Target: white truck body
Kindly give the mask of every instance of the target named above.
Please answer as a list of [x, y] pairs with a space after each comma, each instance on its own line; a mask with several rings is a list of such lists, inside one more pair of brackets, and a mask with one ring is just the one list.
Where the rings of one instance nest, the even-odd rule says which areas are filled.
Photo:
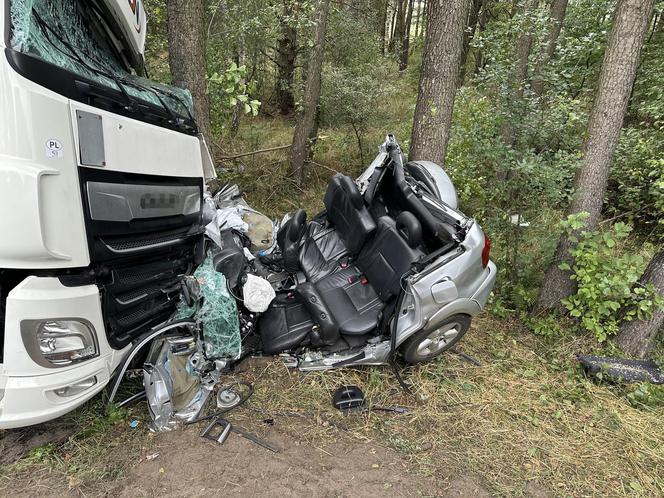
[[[0, 11], [0, 25], [4, 31], [0, 41], [0, 168], [0, 429], [31, 425], [58, 417], [76, 408], [104, 388], [134, 339], [173, 315], [174, 287], [183, 273], [192, 269], [199, 242], [200, 213], [206, 168], [211, 166], [206, 147], [191, 128], [183, 131], [166, 120], [160, 125], [147, 111], [123, 110], [115, 113], [112, 101], [94, 94], [102, 90], [86, 86], [91, 81], [20, 53], [11, 45], [10, 1]], [[135, 60], [142, 59], [146, 23], [141, 1], [109, 0], [104, 3], [125, 37], [125, 47]]]

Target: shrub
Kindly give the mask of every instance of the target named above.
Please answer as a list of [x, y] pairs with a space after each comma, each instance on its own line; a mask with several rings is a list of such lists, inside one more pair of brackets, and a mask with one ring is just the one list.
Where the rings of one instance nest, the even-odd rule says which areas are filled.
[[561, 269], [571, 271], [571, 278], [577, 282], [577, 293], [562, 301], [571, 316], [578, 319], [581, 327], [593, 333], [600, 342], [617, 333], [621, 320], [643, 319], [650, 317], [656, 306], [664, 307], [664, 300], [656, 291], [652, 285], [643, 286], [638, 281], [646, 265], [644, 257], [628, 250], [627, 241], [632, 230], [631, 226], [621, 222], [615, 223], [610, 229], [603, 231], [587, 231], [583, 230], [587, 213], [568, 217], [562, 225], [574, 247], [570, 252], [574, 261], [572, 265], [565, 263], [560, 265]]

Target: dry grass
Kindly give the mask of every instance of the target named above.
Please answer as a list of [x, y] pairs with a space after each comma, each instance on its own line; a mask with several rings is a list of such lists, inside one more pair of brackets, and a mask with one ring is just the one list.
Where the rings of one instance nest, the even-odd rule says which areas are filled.
[[[404, 396], [388, 368], [369, 368], [305, 374], [290, 372], [276, 362], [252, 374], [258, 388], [251, 404], [262, 410], [253, 417], [274, 416], [282, 427], [291, 424], [293, 433], [315, 446], [336, 438], [339, 430], [347, 431], [355, 437], [394, 448], [406, 457], [417, 472], [444, 478], [470, 472], [481, 476], [494, 493], [511, 496], [523, 494], [530, 481], [558, 496], [603, 496], [630, 495], [655, 496], [664, 494], [664, 409], [634, 409], [618, 389], [598, 385], [579, 375], [573, 353], [591, 348], [583, 339], [567, 338], [553, 349], [545, 342], [523, 333], [516, 324], [511, 325], [485, 318], [477, 321], [460, 348], [481, 360], [483, 366], [477, 367], [454, 355], [447, 355], [440, 361], [406, 370], [406, 379], [414, 388], [415, 397]], [[333, 409], [330, 402], [332, 391], [345, 382], [360, 385], [375, 406], [400, 405], [410, 407], [408, 415], [369, 412], [345, 416]]]
[[[664, 407], [635, 409], [621, 389], [587, 380], [578, 371], [573, 353], [593, 351], [592, 341], [576, 337], [561, 338], [553, 345], [522, 330], [520, 325], [483, 316], [477, 320], [459, 348], [482, 362], [480, 368], [451, 353], [432, 363], [405, 369], [404, 376], [413, 389], [414, 397], [402, 393], [389, 367], [373, 367], [309, 373], [288, 370], [276, 360], [260, 364], [237, 376], [254, 382], [257, 390], [248, 404], [232, 413], [231, 420], [257, 429], [265, 419], [272, 418], [276, 427], [308, 445], [320, 447], [343, 436], [393, 448], [407, 460], [412, 471], [444, 480], [469, 473], [480, 476], [488, 488], [497, 495], [517, 496], [526, 494], [526, 486], [533, 483], [557, 496], [661, 496], [664, 492]], [[154, 437], [146, 430], [147, 412], [144, 403], [106, 418], [98, 418], [99, 403], [92, 403], [75, 415], [83, 431], [61, 446], [38, 448], [27, 458], [0, 471], [0, 490], [11, 481], [30, 487], [66, 483], [73, 488], [111, 481], [123, 476], [149, 449]], [[374, 411], [344, 415], [331, 406], [331, 393], [342, 384], [359, 384], [373, 406], [406, 406], [410, 412], [404, 415]], [[130, 420], [140, 419], [139, 429], [130, 429]]]

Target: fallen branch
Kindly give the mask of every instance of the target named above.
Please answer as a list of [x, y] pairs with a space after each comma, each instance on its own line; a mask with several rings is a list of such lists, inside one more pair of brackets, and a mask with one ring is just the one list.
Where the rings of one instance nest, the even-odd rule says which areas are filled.
[[249, 156], [275, 151], [286, 149], [292, 147], [292, 143], [287, 145], [281, 146], [248, 152], [234, 155], [230, 156], [225, 156], [218, 159], [221, 161], [227, 161], [237, 159], [243, 157]]

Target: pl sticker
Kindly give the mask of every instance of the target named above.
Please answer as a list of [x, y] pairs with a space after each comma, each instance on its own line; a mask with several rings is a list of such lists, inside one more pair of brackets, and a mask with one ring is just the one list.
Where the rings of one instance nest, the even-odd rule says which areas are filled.
[[50, 139], [46, 141], [46, 158], [63, 158], [63, 145], [59, 140], [55, 139]]

